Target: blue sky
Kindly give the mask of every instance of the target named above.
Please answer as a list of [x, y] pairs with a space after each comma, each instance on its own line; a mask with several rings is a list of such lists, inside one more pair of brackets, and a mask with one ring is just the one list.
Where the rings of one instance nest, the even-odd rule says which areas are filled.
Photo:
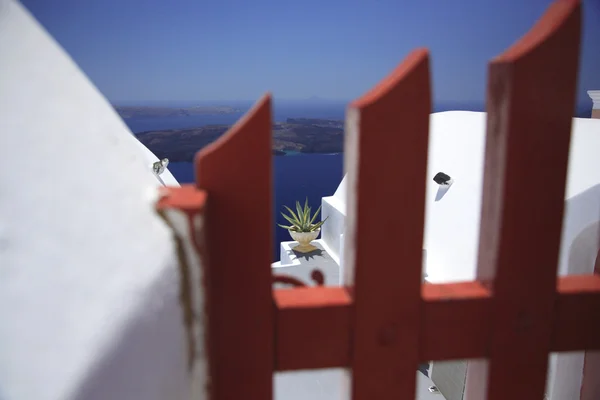
[[[280, 0], [21, 0], [27, 8], [68, 52], [110, 101], [203, 101], [255, 100], [269, 89], [278, 98], [304, 98], [315, 96], [332, 99], [350, 100], [359, 96], [387, 74], [414, 48], [424, 46], [431, 50], [434, 98], [436, 102], [464, 102], [483, 103], [485, 96], [487, 61], [508, 47], [529, 29], [552, 1], [548, 0], [304, 0], [300, 1]], [[584, 0], [584, 23], [578, 94], [578, 104], [592, 104], [585, 91], [600, 88], [600, 0]]]

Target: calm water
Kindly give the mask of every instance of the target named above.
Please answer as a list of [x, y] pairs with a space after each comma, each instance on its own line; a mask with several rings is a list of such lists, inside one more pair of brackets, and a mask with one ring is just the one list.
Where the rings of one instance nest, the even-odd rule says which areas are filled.
[[[232, 104], [242, 112], [237, 113], [218, 115], [198, 115], [183, 117], [163, 117], [133, 118], [124, 120], [133, 133], [155, 130], [192, 128], [212, 124], [233, 124], [242, 117], [252, 104], [248, 103]], [[344, 120], [346, 103], [331, 104], [315, 106], [307, 106], [285, 105], [279, 106], [275, 103], [273, 113], [273, 120], [277, 122], [283, 122], [288, 118], [320, 118], [325, 119]]]
[[[303, 202], [307, 196], [313, 211], [319, 207], [322, 197], [333, 195], [343, 177], [343, 154], [330, 155], [318, 154], [291, 154], [287, 156], [274, 157], [274, 175], [273, 177], [275, 222], [286, 223], [280, 214], [285, 204], [293, 208], [296, 200]], [[155, 130], [189, 128], [212, 124], [233, 124], [252, 106], [250, 102], [223, 104], [239, 108], [242, 112], [236, 114], [218, 115], [203, 115], [184, 117], [146, 118], [137, 118], [124, 120], [133, 133]], [[333, 103], [313, 105], [284, 102], [279, 103], [275, 100], [273, 114], [274, 121], [284, 121], [288, 118], [302, 117], [344, 120], [346, 103]], [[169, 163], [169, 169], [180, 183], [189, 183], [194, 181], [192, 163]], [[290, 240], [288, 231], [274, 226], [273, 251], [273, 261], [279, 261], [279, 242]], [[451, 109], [460, 109], [481, 110], [478, 105], [454, 105], [435, 106], [435, 112]], [[199, 103], [182, 102], [165, 104], [146, 104], [158, 106], [185, 107], [196, 105], [204, 105]]]
[[[320, 154], [308, 154], [304, 155], [273, 157], [274, 176], [273, 176], [275, 221], [284, 224], [288, 224], [280, 215], [284, 204], [293, 208], [296, 200], [303, 202], [307, 196], [310, 204], [314, 212], [320, 205], [322, 197], [333, 195], [343, 176], [343, 154], [324, 155]], [[170, 171], [180, 183], [194, 183], [194, 175], [192, 163], [180, 162], [168, 164]], [[273, 261], [279, 261], [279, 242], [291, 240], [288, 232], [284, 228], [274, 227], [273, 253], [272, 257]]]

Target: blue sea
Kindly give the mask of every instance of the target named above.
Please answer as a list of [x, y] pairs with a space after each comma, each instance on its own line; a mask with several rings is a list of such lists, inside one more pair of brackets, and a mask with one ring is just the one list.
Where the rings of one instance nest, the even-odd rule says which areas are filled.
[[[322, 197], [333, 195], [343, 177], [343, 154], [307, 154], [291, 153], [285, 156], [273, 156], [274, 217], [277, 223], [287, 224], [280, 214], [285, 204], [293, 208], [296, 200], [303, 202], [306, 197], [314, 212], [320, 205]], [[188, 116], [188, 117], [144, 118], [124, 119], [133, 133], [155, 130], [189, 128], [212, 124], [233, 124], [251, 107], [250, 103], [236, 105], [243, 111], [237, 114]], [[344, 119], [345, 104], [340, 103], [314, 106], [306, 105], [284, 105], [279, 107], [275, 105], [273, 115], [274, 121], [284, 121], [288, 118], [295, 118], [299, 117], [333, 119], [340, 120]], [[169, 170], [180, 183], [194, 183], [194, 175], [192, 163], [185, 162], [169, 163]], [[285, 229], [274, 226], [273, 251], [272, 258], [273, 262], [279, 261], [279, 242], [292, 240]], [[170, 102], [171, 107], [183, 107], [192, 105], [188, 103], [174, 104]]]
[[[343, 177], [343, 154], [296, 154], [273, 157], [274, 216], [277, 223], [287, 224], [280, 214], [285, 204], [293, 208], [297, 200], [303, 202], [306, 197], [314, 211], [320, 206], [322, 197], [333, 195]], [[204, 115], [181, 117], [163, 117], [126, 119], [125, 122], [134, 133], [155, 130], [189, 128], [212, 124], [233, 124], [251, 107], [250, 102], [236, 104], [228, 103], [223, 105], [236, 106], [242, 111], [236, 114], [214, 115]], [[273, 121], [284, 121], [288, 118], [316, 118], [344, 120], [346, 103], [306, 104], [290, 102], [280, 103], [274, 102]], [[191, 162], [169, 163], [169, 169], [180, 183], [194, 183], [194, 174]], [[272, 261], [279, 261], [279, 242], [291, 240], [289, 234], [285, 229], [274, 226], [274, 232]], [[162, 104], [135, 104], [160, 106], [183, 107], [203, 104], [186, 102]], [[479, 107], [463, 107], [455, 106], [436, 107], [436, 111], [447, 109], [475, 109]]]
[[[333, 195], [343, 176], [343, 154], [306, 154], [294, 156], [277, 156], [273, 157], [274, 218], [277, 223], [288, 224], [280, 215], [284, 205], [293, 207], [297, 199], [303, 203], [306, 197], [314, 212], [320, 206], [322, 197]], [[194, 175], [192, 163], [183, 162], [169, 163], [169, 170], [180, 183], [194, 183]], [[273, 253], [272, 258], [273, 262], [279, 261], [279, 242], [292, 240], [285, 229], [275, 226], [274, 230]]]

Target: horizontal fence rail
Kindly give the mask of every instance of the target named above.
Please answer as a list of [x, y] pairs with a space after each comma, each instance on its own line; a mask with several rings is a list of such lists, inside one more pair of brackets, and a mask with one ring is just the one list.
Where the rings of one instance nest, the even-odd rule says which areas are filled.
[[[349, 367], [352, 353], [349, 333], [353, 304], [352, 299], [345, 288], [329, 287], [323, 288], [312, 287], [293, 290], [279, 289], [274, 291], [276, 323], [278, 331], [276, 369], [280, 371], [337, 367]], [[491, 334], [489, 327], [492, 311], [492, 293], [477, 281], [447, 284], [422, 284], [422, 298], [419, 361], [482, 358], [488, 357]], [[550, 351], [600, 350], [600, 323], [590, 316], [597, 314], [600, 309], [600, 275], [563, 277], [558, 280]], [[307, 336], [309, 329], [313, 334]], [[321, 332], [315, 333], [315, 327]]]

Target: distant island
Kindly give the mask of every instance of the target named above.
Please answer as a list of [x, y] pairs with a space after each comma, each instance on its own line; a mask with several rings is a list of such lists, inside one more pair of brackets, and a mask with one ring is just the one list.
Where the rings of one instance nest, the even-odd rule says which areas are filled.
[[142, 106], [114, 106], [115, 109], [120, 116], [124, 119], [140, 117], [171, 117], [180, 116], [203, 115], [211, 115], [226, 114], [241, 113], [243, 110], [227, 106], [202, 106], [181, 108]]
[[[284, 122], [277, 122], [273, 124], [273, 145], [272, 150], [274, 155], [284, 155], [289, 152], [308, 153], [338, 153], [343, 151], [344, 132], [343, 127], [343, 121], [320, 119], [296, 118], [289, 118]], [[150, 131], [135, 133], [136, 137], [159, 158], [168, 158], [171, 162], [192, 161], [196, 152], [217, 139], [228, 130], [229, 125], [209, 125], [195, 128]]]

